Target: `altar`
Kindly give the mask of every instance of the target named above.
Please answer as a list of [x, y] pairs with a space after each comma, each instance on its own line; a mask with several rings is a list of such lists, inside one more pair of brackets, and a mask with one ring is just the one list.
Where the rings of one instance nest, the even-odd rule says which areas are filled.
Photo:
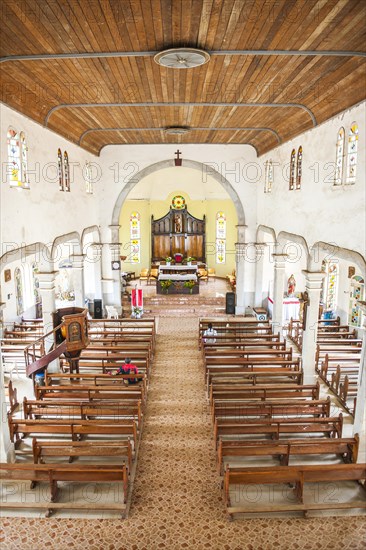
[[187, 265], [159, 265], [159, 270], [156, 285], [157, 294], [199, 294], [199, 289], [198, 266], [196, 265], [191, 266]]

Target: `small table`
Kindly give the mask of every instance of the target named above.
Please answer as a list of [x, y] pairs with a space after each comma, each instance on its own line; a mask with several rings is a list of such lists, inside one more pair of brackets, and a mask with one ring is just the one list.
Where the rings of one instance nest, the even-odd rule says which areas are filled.
[[121, 277], [123, 277], [126, 281], [126, 283], [132, 280], [133, 278], [135, 281], [136, 277], [135, 272], [129, 271], [123, 271], [125, 272], [121, 272]]

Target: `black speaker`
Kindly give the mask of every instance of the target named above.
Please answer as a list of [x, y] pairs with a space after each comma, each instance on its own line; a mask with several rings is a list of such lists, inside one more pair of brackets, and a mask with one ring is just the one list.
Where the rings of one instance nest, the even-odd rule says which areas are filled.
[[103, 311], [102, 300], [100, 299], [94, 299], [94, 319], [102, 319], [103, 317]]
[[227, 292], [226, 295], [226, 314], [235, 314], [235, 293], [233, 292]]

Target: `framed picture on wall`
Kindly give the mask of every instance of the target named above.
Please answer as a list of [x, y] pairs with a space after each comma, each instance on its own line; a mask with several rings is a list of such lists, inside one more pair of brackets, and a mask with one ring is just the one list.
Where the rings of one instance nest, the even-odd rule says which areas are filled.
[[5, 271], [4, 269], [4, 278], [5, 282], [7, 282], [11, 280], [11, 271], [10, 269], [6, 269]]

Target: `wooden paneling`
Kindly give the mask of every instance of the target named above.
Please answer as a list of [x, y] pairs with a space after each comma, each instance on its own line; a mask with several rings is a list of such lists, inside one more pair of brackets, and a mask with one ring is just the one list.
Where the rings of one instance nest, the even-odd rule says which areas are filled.
[[[166, 69], [156, 65], [151, 54], [137, 57], [78, 59], [11, 60], [1, 64], [1, 101], [78, 144], [86, 130], [109, 128], [136, 128], [136, 132], [90, 132], [81, 141], [81, 146], [97, 154], [108, 143], [250, 143], [261, 154], [313, 127], [314, 123], [310, 115], [301, 105], [311, 110], [318, 124], [365, 99], [365, 58], [350, 56], [212, 55], [210, 62], [201, 67], [187, 71]], [[366, 2], [358, 0], [252, 0], [130, 0], [116, 1], [94, 0], [28, 0], [20, 2], [5, 2], [0, 11], [1, 37], [0, 56], [101, 52], [156, 52], [170, 47], [189, 46], [209, 50], [292, 50], [365, 51]], [[183, 137], [166, 136], [162, 131], [167, 126], [188, 126], [194, 128], [240, 128], [234, 131], [194, 130]], [[121, 107], [66, 107], [50, 114], [51, 109], [60, 105], [115, 103], [132, 104]], [[218, 102], [284, 104], [288, 107], [252, 107], [218, 106]], [[212, 106], [153, 106], [157, 103], [212, 103]], [[279, 139], [271, 132], [241, 130], [246, 127], [269, 128], [278, 134]], [[150, 104], [133, 108], [136, 103]]]

